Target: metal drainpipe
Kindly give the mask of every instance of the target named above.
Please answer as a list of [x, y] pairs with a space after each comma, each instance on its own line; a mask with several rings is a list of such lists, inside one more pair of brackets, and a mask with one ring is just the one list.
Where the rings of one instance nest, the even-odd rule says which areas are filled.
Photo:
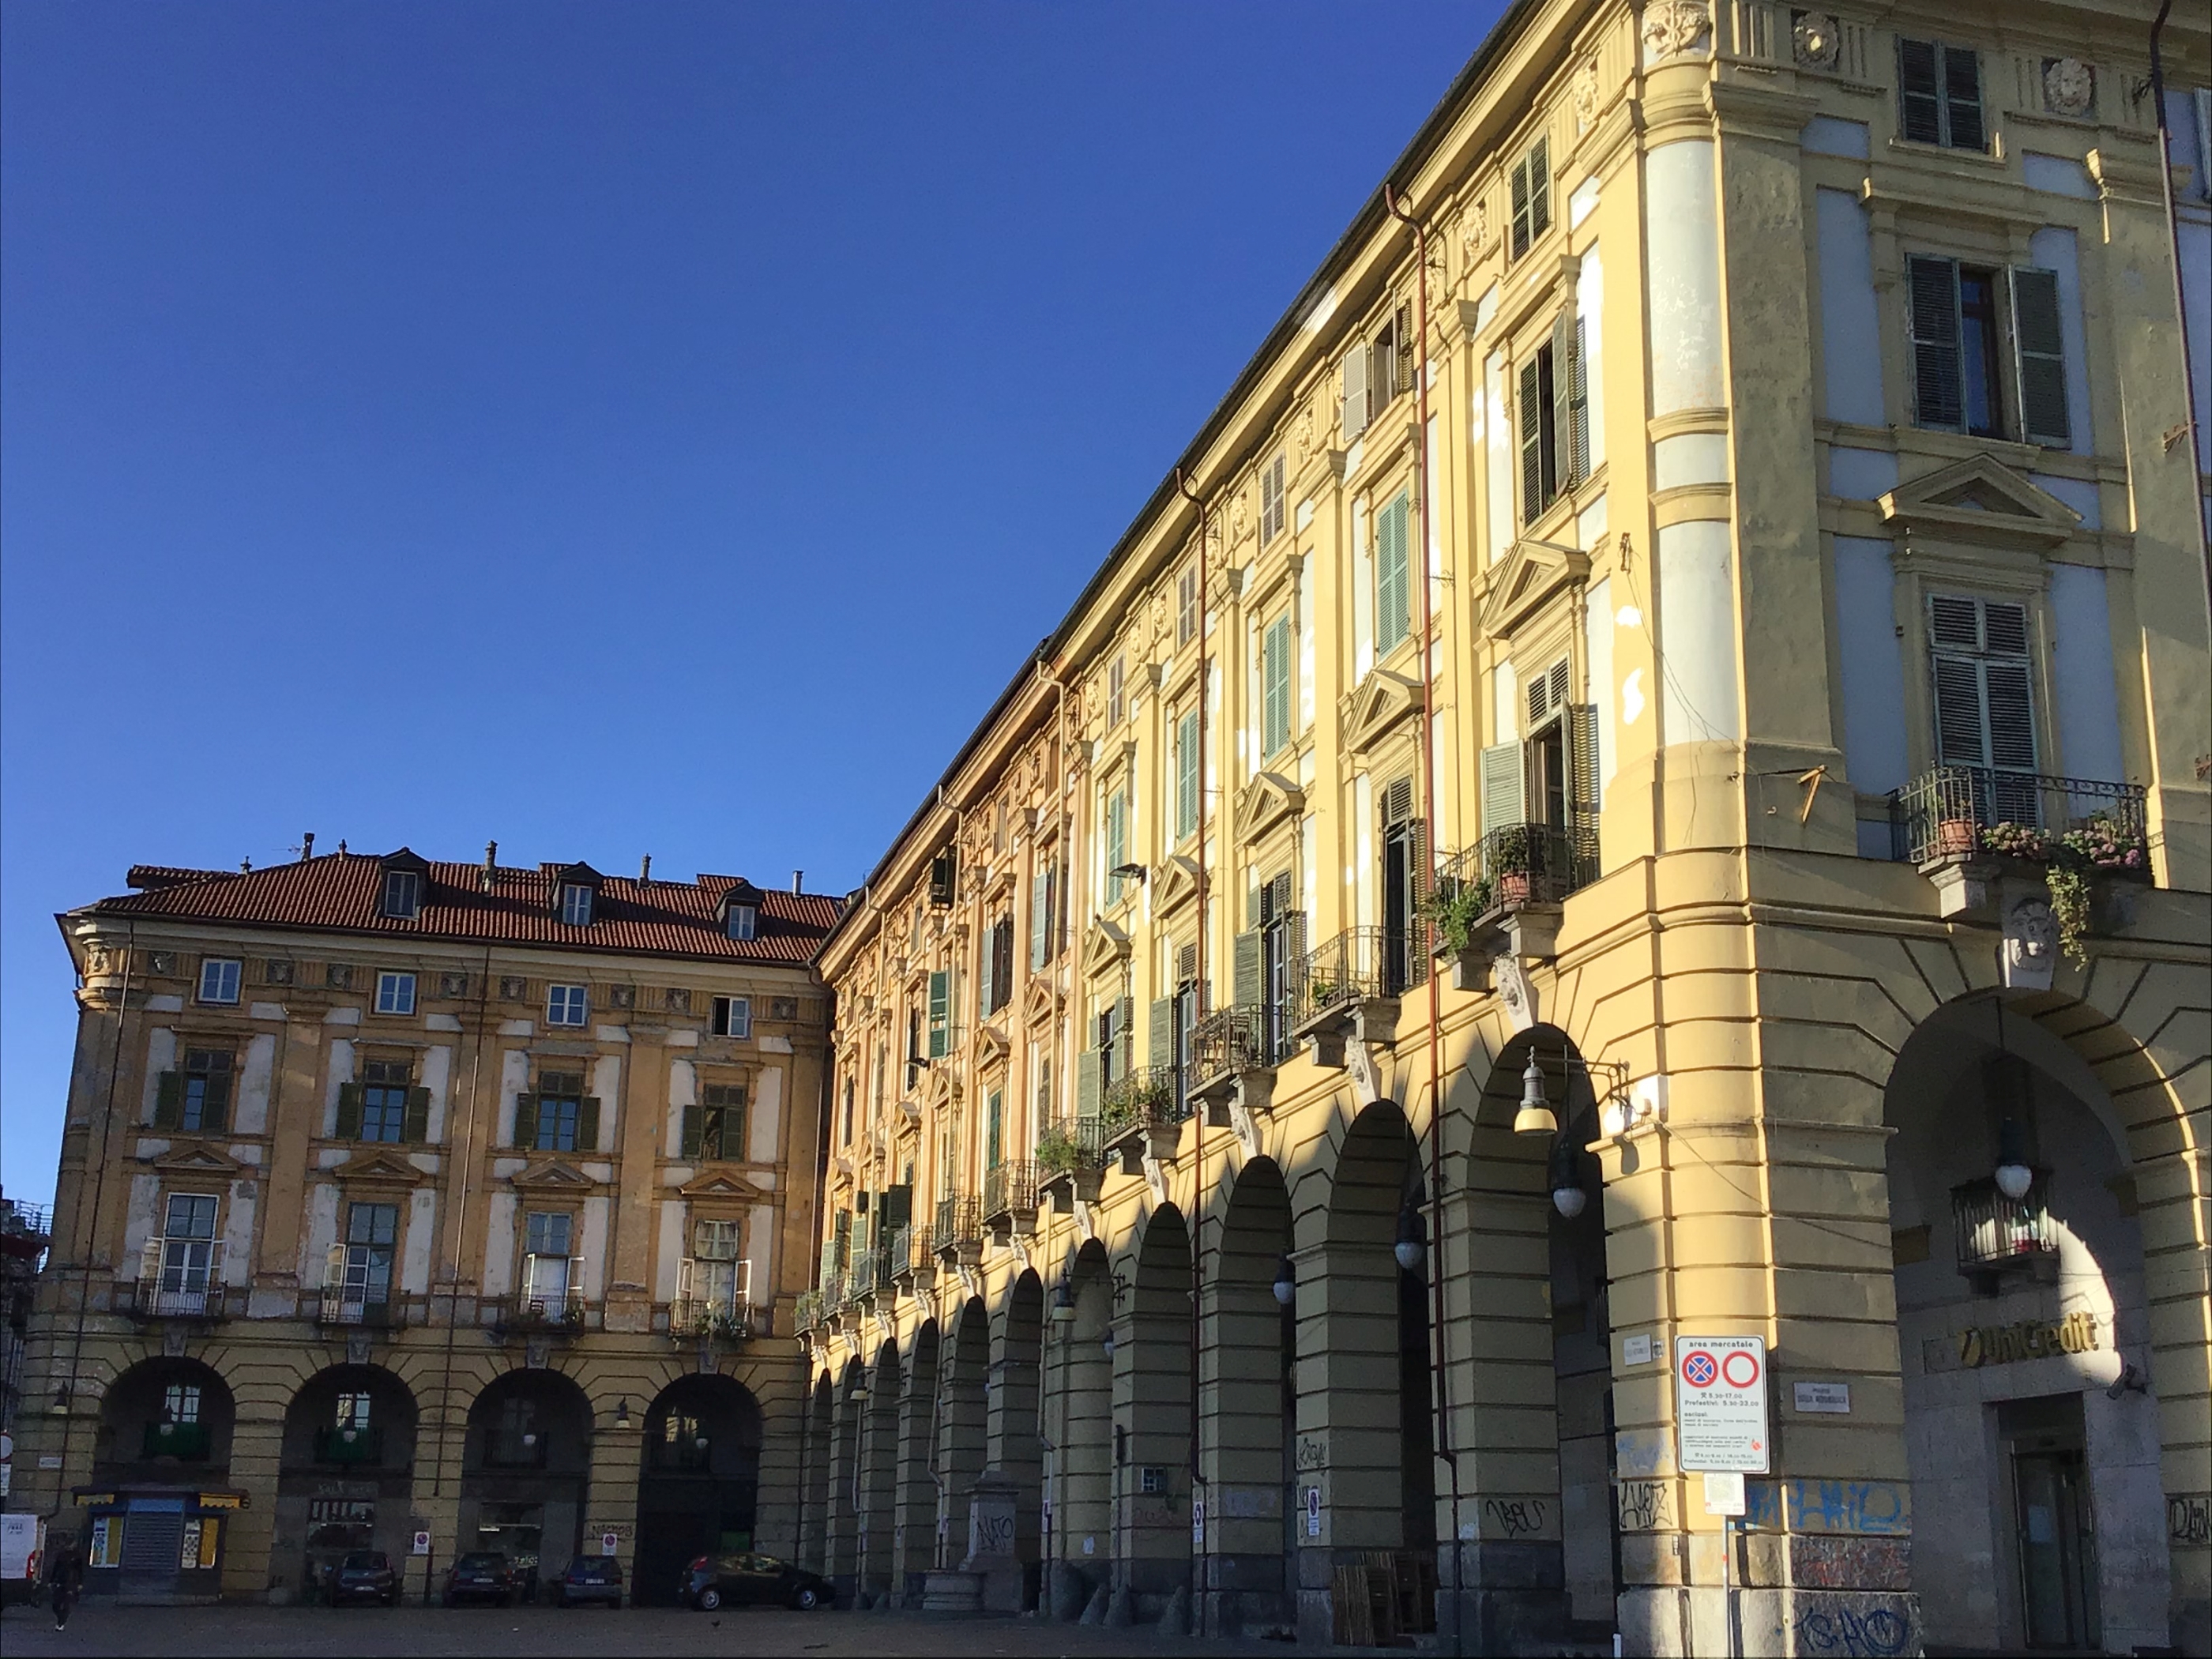
[[[2178, 215], [2172, 179], [2171, 136], [2166, 106], [2160, 39], [2173, 0], [2162, 0], [2149, 34], [2151, 78], [2160, 145], [2160, 179], [2172, 255], [2174, 298], [2183, 344], [2181, 362], [2185, 395], [2185, 424], [2191, 488], [2192, 514], [2203, 573], [2208, 636], [2212, 638], [2212, 541], [2208, 541], [2203, 487], [2199, 468], [2194, 381], [2187, 341], [2188, 329]], [[2199, 154], [2195, 173], [2200, 184], [2212, 174], [2212, 156]]]
[[[1449, 1466], [1451, 1490], [1452, 1629], [1455, 1654], [1464, 1651], [1461, 1614], [1462, 1563], [1459, 1545], [1460, 1470], [1450, 1443], [1445, 1341], [1443, 1188], [1441, 1128], [1444, 1109], [1438, 977], [1432, 959], [1428, 976], [1428, 1051], [1431, 1097], [1429, 1140], [1432, 1320], [1432, 1390], [1436, 1424], [1435, 1452]], [[1432, 544], [1432, 484], [1427, 472], [1429, 334], [1425, 226], [1401, 209], [1395, 189], [1387, 180], [1383, 188], [1387, 211], [1413, 229], [1416, 243], [1418, 354], [1415, 372], [1418, 411], [1413, 442], [1420, 510], [1422, 578], [1419, 583], [1422, 629], [1422, 771], [1425, 823], [1431, 880], [1438, 835], [1437, 793], [1434, 759], [1435, 731], [1434, 661], [1437, 646], [1428, 563]]]
[[[1204, 1013], [1208, 928], [1206, 734], [1210, 687], [1206, 630], [1209, 509], [1205, 501], [1191, 489], [1179, 465], [1175, 474], [1178, 490], [1199, 509], [1197, 618], [1198, 803], [1195, 955], [1194, 1000], [1202, 1019]], [[1200, 1300], [1202, 1278], [1206, 1114], [1202, 1109], [1193, 1114], [1194, 1127], [1194, 1193], [1190, 1231], [1192, 1272], [1190, 1343], [1191, 1389], [1190, 1461], [1194, 1487], [1204, 1491], [1206, 1510], [1211, 1510], [1210, 1486], [1201, 1469], [1200, 1358], [1201, 1354]], [[1204, 1632], [1206, 1586], [1210, 1577], [1210, 1514], [1200, 1511], [1192, 1614], [1199, 1634]]]

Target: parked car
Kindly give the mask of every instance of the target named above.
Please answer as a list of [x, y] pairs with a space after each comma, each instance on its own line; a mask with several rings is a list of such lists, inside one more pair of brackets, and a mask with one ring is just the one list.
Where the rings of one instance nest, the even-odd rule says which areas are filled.
[[809, 1611], [833, 1601], [832, 1586], [819, 1575], [769, 1555], [744, 1553], [713, 1557], [701, 1556], [690, 1564], [684, 1594], [689, 1606], [709, 1612], [728, 1604], [773, 1603]]
[[471, 1552], [460, 1555], [449, 1570], [443, 1593], [443, 1604], [450, 1609], [465, 1600], [489, 1601], [504, 1607], [514, 1604], [520, 1587], [520, 1576], [506, 1554], [497, 1552]]
[[354, 1552], [347, 1554], [331, 1573], [325, 1583], [328, 1604], [334, 1607], [352, 1601], [372, 1600], [388, 1607], [396, 1606], [400, 1599], [399, 1575], [384, 1552]]
[[619, 1609], [623, 1603], [623, 1579], [621, 1565], [617, 1557], [603, 1556], [577, 1556], [552, 1583], [551, 1598], [555, 1606], [563, 1607], [599, 1603]]

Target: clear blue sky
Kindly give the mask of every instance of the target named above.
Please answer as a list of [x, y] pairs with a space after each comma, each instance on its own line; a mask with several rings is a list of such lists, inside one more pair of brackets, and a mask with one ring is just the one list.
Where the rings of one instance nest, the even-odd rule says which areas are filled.
[[280, 861], [300, 839], [473, 860], [493, 836], [507, 861], [582, 858], [610, 870], [717, 871], [836, 890], [857, 884], [1034, 642], [1050, 629], [1503, 8], [1469, 4], [116, 4], [9, 0], [0, 12], [0, 1183], [15, 1197], [49, 1198], [75, 1024], [71, 970], [52, 914], [119, 890], [128, 865]]

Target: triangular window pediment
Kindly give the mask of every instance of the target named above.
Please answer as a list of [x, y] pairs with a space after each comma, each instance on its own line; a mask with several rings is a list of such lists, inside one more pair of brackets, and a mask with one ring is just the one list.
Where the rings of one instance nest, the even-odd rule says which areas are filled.
[[529, 1166], [509, 1178], [512, 1186], [557, 1189], [566, 1188], [582, 1189], [592, 1188], [598, 1183], [564, 1160], [546, 1160]]
[[359, 1184], [380, 1182], [413, 1185], [428, 1177], [401, 1155], [380, 1150], [359, 1154], [329, 1172], [342, 1183]]
[[1194, 859], [1176, 854], [1168, 859], [1159, 870], [1155, 879], [1153, 897], [1155, 915], [1169, 914], [1195, 896], [1200, 884], [1200, 868]]
[[153, 1166], [165, 1175], [200, 1176], [228, 1177], [242, 1171], [246, 1167], [222, 1152], [205, 1146], [194, 1145], [172, 1151], [155, 1158]]
[[1032, 1028], [1048, 1023], [1057, 1012], [1057, 998], [1049, 980], [1042, 974], [1031, 975], [1024, 999], [1023, 1010], [1024, 1023]]
[[1346, 698], [1344, 709], [1345, 743], [1348, 751], [1357, 753], [1367, 749], [1419, 707], [1420, 690], [1418, 683], [1394, 672], [1376, 669]]
[[2055, 546], [2079, 530], [2084, 521], [2079, 513], [1994, 457], [1979, 454], [1905, 483], [1878, 498], [1886, 521], [1968, 541], [2018, 546]]
[[762, 1195], [761, 1190], [749, 1181], [724, 1170], [716, 1170], [696, 1177], [683, 1184], [678, 1190], [689, 1200], [725, 1200], [747, 1201], [757, 1200]]
[[1241, 838], [1249, 842], [1265, 833], [1277, 823], [1303, 811], [1304, 799], [1304, 790], [1291, 780], [1274, 773], [1264, 771], [1257, 775], [1238, 796], [1237, 819]]
[[1587, 554], [1525, 539], [1514, 543], [1491, 580], [1481, 603], [1478, 623], [1480, 632], [1490, 638], [1510, 635], [1559, 591], [1586, 580], [1590, 562]]
[[1118, 966], [1127, 959], [1131, 947], [1128, 935], [1111, 921], [1102, 918], [1095, 920], [1086, 936], [1081, 962], [1085, 974], [1098, 974]]

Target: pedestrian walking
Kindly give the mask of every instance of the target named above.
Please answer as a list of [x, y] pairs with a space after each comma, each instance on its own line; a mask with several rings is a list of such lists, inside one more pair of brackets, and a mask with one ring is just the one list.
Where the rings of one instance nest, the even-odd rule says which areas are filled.
[[72, 1533], [49, 1533], [46, 1578], [50, 1587], [57, 1632], [64, 1629], [71, 1611], [80, 1594], [82, 1582], [82, 1565]]

